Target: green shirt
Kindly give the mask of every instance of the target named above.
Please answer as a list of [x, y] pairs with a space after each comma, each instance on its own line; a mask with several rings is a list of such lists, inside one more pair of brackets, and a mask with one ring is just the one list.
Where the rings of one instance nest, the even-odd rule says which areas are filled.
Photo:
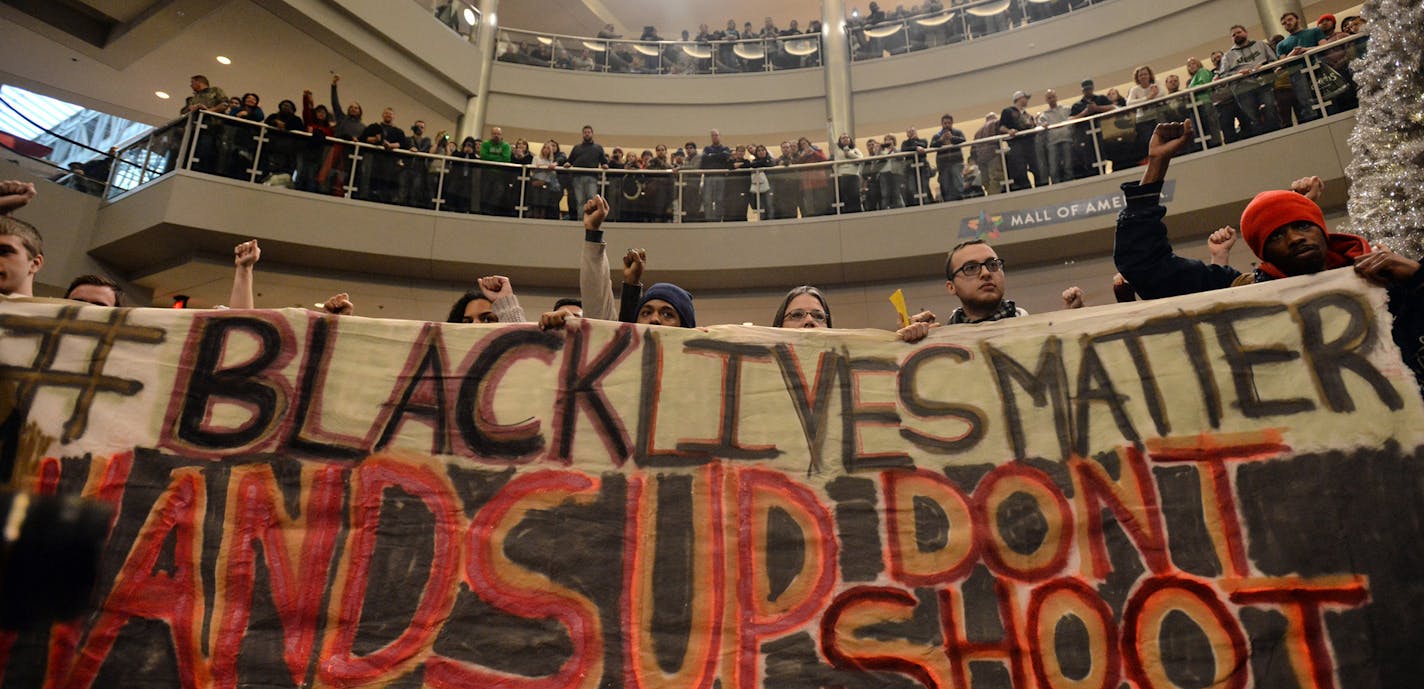
[[[1204, 66], [1192, 75], [1187, 85], [1188, 89], [1212, 82], [1215, 76], [1212, 70]], [[1197, 95], [1197, 102], [1203, 104], [1210, 102], [1210, 93], [1205, 90]]]
[[501, 162], [511, 162], [512, 149], [508, 142], [503, 142], [496, 143], [492, 140], [487, 140], [481, 143], [480, 155], [480, 159], [488, 161]]

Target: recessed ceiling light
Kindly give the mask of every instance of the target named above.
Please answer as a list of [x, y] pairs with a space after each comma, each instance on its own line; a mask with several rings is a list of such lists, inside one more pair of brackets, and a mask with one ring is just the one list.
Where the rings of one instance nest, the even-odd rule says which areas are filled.
[[463, 11], [463, 17], [466, 23], [472, 26], [477, 23], [477, 17], [473, 9], [466, 7]]
[[231, 65], [231, 60], [225, 56], [220, 55], [215, 58], [220, 64], [227, 65]]
[[170, 98], [170, 94], [166, 92], [162, 91], [155, 91], [154, 94], [157, 97], [161, 99], [165, 99], [165, 100]]

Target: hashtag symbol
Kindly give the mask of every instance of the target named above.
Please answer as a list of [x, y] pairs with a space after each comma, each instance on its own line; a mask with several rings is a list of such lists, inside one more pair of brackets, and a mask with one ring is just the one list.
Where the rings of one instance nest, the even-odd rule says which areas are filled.
[[[107, 320], [81, 320], [77, 318], [80, 307], [65, 307], [54, 317], [21, 316], [8, 314], [0, 315], [0, 330], [5, 331], [5, 337], [38, 337], [38, 349], [29, 367], [0, 364], [0, 384], [14, 387], [14, 404], [10, 421], [17, 423], [27, 416], [38, 391], [46, 386], [79, 390], [71, 413], [63, 428], [62, 442], [67, 443], [84, 435], [94, 399], [100, 392], [132, 397], [144, 387], [140, 381], [104, 374], [104, 367], [115, 343], [120, 341], [147, 344], [159, 344], [165, 339], [163, 329], [125, 324], [131, 309], [107, 309]], [[86, 371], [66, 371], [53, 369], [63, 341], [74, 337], [91, 339], [94, 343]]]

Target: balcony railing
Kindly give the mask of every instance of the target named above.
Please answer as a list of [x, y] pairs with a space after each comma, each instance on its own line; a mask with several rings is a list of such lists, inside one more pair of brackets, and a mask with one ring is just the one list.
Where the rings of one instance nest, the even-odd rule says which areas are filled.
[[1117, 110], [1009, 135], [995, 135], [959, 144], [843, 160], [760, 166], [748, 163], [733, 169], [592, 169], [490, 162], [469, 154], [443, 155], [405, 151], [275, 129], [259, 123], [203, 112], [177, 120], [120, 149], [105, 196], [112, 200], [180, 169], [313, 193], [438, 211], [524, 218], [558, 219], [577, 209], [579, 196], [600, 193], [610, 200], [613, 221], [666, 223], [759, 221], [885, 210], [1030, 189], [1128, 169], [1143, 164], [1152, 130], [1158, 122], [1192, 120], [1199, 135], [1193, 150], [1216, 149], [1252, 136], [1357, 108], [1349, 63], [1366, 49], [1363, 35], [1270, 64], [1250, 74], [1235, 76]]
[[[750, 73], [818, 67], [821, 62], [821, 33], [813, 29], [790, 35], [746, 37], [736, 40], [632, 40], [624, 38], [586, 37], [501, 28], [496, 54], [499, 61], [558, 69], [633, 74], [715, 74]], [[1031, 23], [1076, 11], [1108, 0], [976, 0], [972, 2], [953, 2], [951, 6], [911, 16], [864, 18], [856, 16], [846, 18], [852, 59], [863, 61], [982, 38]]]

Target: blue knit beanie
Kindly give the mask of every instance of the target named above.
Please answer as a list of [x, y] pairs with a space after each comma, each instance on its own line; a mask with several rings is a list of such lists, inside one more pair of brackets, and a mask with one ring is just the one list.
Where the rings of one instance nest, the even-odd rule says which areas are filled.
[[671, 305], [678, 314], [683, 327], [692, 328], [696, 327], [695, 313], [692, 294], [672, 283], [656, 283], [645, 291], [638, 305], [639, 311], [649, 301], [655, 299], [664, 301]]

